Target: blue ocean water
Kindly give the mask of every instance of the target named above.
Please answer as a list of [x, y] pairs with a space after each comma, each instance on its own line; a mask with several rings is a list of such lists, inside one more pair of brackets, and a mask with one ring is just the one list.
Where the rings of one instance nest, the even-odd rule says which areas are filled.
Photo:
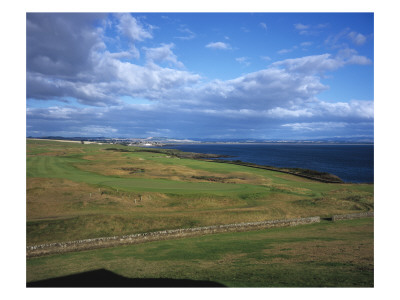
[[223, 159], [236, 160], [278, 167], [304, 168], [329, 173], [336, 175], [346, 182], [361, 183], [374, 183], [374, 145], [326, 144], [182, 144], [180, 145], [169, 145], [164, 148], [172, 148], [188, 152], [220, 154], [233, 156], [232, 157]]

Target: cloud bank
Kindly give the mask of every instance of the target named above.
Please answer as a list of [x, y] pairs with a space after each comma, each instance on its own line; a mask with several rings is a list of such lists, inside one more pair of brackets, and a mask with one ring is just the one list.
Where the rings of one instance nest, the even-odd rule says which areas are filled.
[[[228, 138], [238, 137], [261, 138], [291, 138], [308, 137], [325, 132], [340, 134], [350, 130], [355, 135], [372, 134], [374, 113], [372, 100], [359, 100], [331, 102], [319, 100], [318, 95], [330, 88], [322, 81], [326, 74], [350, 65], [370, 65], [373, 61], [350, 48], [342, 48], [334, 54], [326, 53], [276, 61], [264, 68], [229, 80], [208, 80], [198, 74], [188, 71], [183, 63], [174, 52], [175, 44], [171, 42], [151, 47], [141, 45], [142, 41], [154, 39], [154, 27], [128, 14], [116, 14], [112, 16], [92, 14], [27, 14], [27, 135], [98, 136], [116, 136], [139, 137], [159, 135], [182, 138], [191, 137]], [[114, 30], [116, 38], [126, 38], [125, 49], [111, 49], [106, 30]], [[216, 50], [229, 50], [232, 46], [223, 42], [211, 42], [204, 47]], [[363, 36], [349, 31], [348, 36], [357, 45], [365, 43]], [[246, 66], [250, 66], [250, 57], [236, 57], [236, 62]], [[29, 101], [51, 102], [48, 107], [29, 106]], [[301, 32], [309, 30], [313, 27], [299, 23], [294, 27]], [[259, 24], [266, 29], [265, 23]]]

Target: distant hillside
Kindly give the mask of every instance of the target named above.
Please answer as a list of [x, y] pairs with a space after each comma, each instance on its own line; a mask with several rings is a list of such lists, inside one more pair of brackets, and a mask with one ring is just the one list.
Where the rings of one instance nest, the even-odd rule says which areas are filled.
[[347, 143], [370, 144], [374, 144], [374, 139], [370, 137], [338, 137], [318, 139], [301, 139], [297, 140], [291, 139], [234, 139], [188, 138], [151, 137], [144, 138], [132, 137], [129, 138], [125, 137], [68, 137], [56, 136], [34, 137], [30, 136], [27, 138], [45, 139], [56, 140], [97, 141], [113, 141], [117, 142], [128, 141], [135, 141], [139, 140], [152, 142], [167, 143]]

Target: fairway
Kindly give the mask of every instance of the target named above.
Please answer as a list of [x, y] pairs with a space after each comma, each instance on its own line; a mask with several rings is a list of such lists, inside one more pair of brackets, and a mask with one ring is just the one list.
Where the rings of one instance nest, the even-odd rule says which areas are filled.
[[134, 178], [126, 179], [115, 176], [104, 176], [91, 172], [85, 172], [73, 166], [74, 163], [81, 163], [85, 161], [75, 158], [67, 158], [51, 156], [38, 156], [27, 158], [27, 177], [57, 178], [63, 178], [75, 181], [121, 189], [127, 191], [145, 191], [168, 192], [197, 193], [206, 191], [217, 193], [223, 191], [227, 192], [230, 191], [235, 192], [244, 191], [250, 187], [243, 185], [212, 183], [206, 183], [202, 182], [198, 183], [174, 181], [163, 179], [154, 179]]

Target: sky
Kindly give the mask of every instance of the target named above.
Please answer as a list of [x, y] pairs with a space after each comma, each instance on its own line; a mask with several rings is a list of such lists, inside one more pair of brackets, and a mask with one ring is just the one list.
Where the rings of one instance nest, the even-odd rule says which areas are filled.
[[187, 139], [273, 139], [374, 138], [374, 13], [100, 13], [26, 13], [26, 136], [94, 137], [98, 136], [136, 138], [159, 137]]

